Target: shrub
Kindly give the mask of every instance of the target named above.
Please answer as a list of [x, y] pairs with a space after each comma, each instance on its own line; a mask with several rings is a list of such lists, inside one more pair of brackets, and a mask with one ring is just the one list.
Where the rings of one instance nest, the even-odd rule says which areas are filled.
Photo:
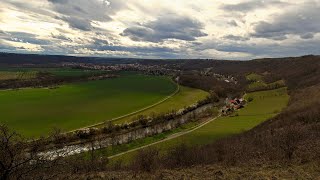
[[219, 96], [217, 95], [218, 94], [213, 91], [210, 91], [210, 98], [211, 102], [219, 102]]
[[78, 130], [77, 132], [76, 130], [76, 135], [81, 139], [86, 139], [90, 137], [90, 134], [88, 130]]
[[133, 169], [135, 169], [137, 171], [141, 171], [150, 172], [154, 171], [159, 168], [159, 161], [160, 159], [159, 150], [155, 148], [149, 148], [145, 150], [140, 150], [136, 156], [133, 163]]

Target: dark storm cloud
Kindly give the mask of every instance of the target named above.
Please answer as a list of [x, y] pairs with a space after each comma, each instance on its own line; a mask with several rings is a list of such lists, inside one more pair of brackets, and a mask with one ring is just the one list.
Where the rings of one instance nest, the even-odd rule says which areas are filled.
[[311, 33], [307, 33], [299, 36], [303, 39], [312, 39], [314, 36], [315, 35]]
[[19, 32], [3, 32], [1, 33], [0, 34], [0, 38], [9, 41], [18, 42], [34, 44], [41, 45], [46, 45], [51, 43], [50, 41], [41, 39], [38, 38], [37, 35], [29, 33]]
[[91, 44], [94, 45], [96, 47], [101, 47], [109, 45], [109, 42], [106, 40], [95, 38], [94, 37], [94, 42]]
[[244, 2], [236, 4], [226, 4], [221, 6], [222, 9], [228, 11], [229, 11], [248, 12], [253, 10], [261, 8], [265, 8], [269, 6], [284, 6], [289, 4], [278, 0], [252, 0], [250, 1]]
[[68, 0], [48, 0], [49, 2], [54, 3], [59, 3], [64, 4], [62, 3], [67, 3]]
[[0, 30], [0, 36], [5, 35], [7, 33], [4, 31]]
[[130, 47], [114, 45], [109, 44], [109, 43], [107, 40], [95, 39], [93, 43], [90, 45], [85, 47], [92, 50], [105, 51], [117, 51], [136, 52], [141, 52], [145, 53], [158, 52], [158, 53], [165, 52], [175, 52], [170, 48], [153, 46], [145, 47], [132, 46]]
[[63, 15], [70, 17], [85, 18], [89, 20], [104, 21], [111, 20], [111, 19], [107, 14], [108, 8], [109, 10], [108, 4], [105, 3], [101, 1], [95, 0], [76, 0], [78, 1], [69, 0], [61, 1], [63, 0], [56, 1], [58, 0], [51, 0], [54, 10], [58, 12]]
[[136, 46], [132, 47], [122, 46], [115, 46], [109, 45], [111, 46], [101, 46], [96, 49], [102, 51], [108, 50], [111, 51], [123, 51], [127, 52], [144, 53], [160, 53], [173, 52], [173, 50], [169, 48], [163, 47], [141, 47]]
[[223, 37], [225, 39], [235, 41], [245, 41], [250, 39], [247, 37], [238, 36], [232, 35], [227, 35]]
[[125, 4], [122, 0], [116, 0], [118, 1], [112, 0], [107, 1], [93, 0], [47, 0], [52, 3], [53, 9], [57, 12], [61, 14], [61, 16], [57, 18], [66, 21], [71, 27], [85, 31], [89, 31], [93, 28], [91, 24], [93, 21], [97, 21], [104, 22], [112, 20], [110, 16], [122, 8], [127, 6]]
[[261, 44], [255, 43], [241, 42], [233, 43], [235, 42], [226, 43], [212, 42], [204, 44], [200, 46], [195, 47], [195, 50], [200, 52], [201, 51], [210, 49], [214, 49], [218, 51], [230, 53], [246, 53], [250, 55], [250, 57], [278, 57], [293, 56], [297, 56], [309, 54], [319, 54], [320, 40], [309, 39], [307, 40], [300, 41], [293, 43], [279, 43]]
[[134, 27], [130, 27], [124, 30], [121, 34], [123, 36], [127, 36], [131, 39], [135, 41], [161, 42], [168, 39], [176, 39], [188, 41], [193, 41], [197, 39], [195, 38], [206, 36], [208, 35], [202, 31], [203, 27], [202, 23], [196, 20], [192, 19], [188, 17], [173, 15], [169, 15], [167, 16], [162, 16], [154, 21], [146, 22], [148, 23], [138, 25]]
[[320, 31], [320, 3], [313, 2], [308, 4], [303, 5], [300, 7], [284, 13], [280, 15], [276, 16], [272, 22], [268, 22], [262, 21], [257, 24], [254, 29], [254, 33], [251, 34], [252, 36], [260, 38], [266, 38], [276, 40], [283, 40], [288, 38], [287, 35], [297, 35], [304, 39], [308, 39], [313, 38], [314, 34], [319, 33]]
[[55, 34], [51, 33], [51, 37], [59, 40], [68, 41], [72, 41], [72, 39], [62, 34]]
[[[28, 3], [24, 1], [18, 2], [20, 1], [5, 0], [1, 0], [19, 9], [19, 11], [24, 12], [28, 12], [30, 16], [32, 14], [33, 14], [38, 17], [41, 15], [48, 16], [54, 16], [54, 13], [53, 13], [49, 10], [41, 6]], [[23, 17], [22, 17], [20, 18], [25, 18]]]
[[9, 45], [5, 45], [7, 44], [3, 42], [4, 41], [0, 39], [0, 50], [3, 52], [11, 51], [18, 50], [16, 48]]
[[71, 27], [85, 31], [89, 31], [94, 28], [92, 26], [91, 24], [91, 21], [87, 19], [83, 18], [73, 17], [62, 17], [64, 18], [60, 18], [65, 21], [69, 24], [70, 28]]
[[176, 57], [176, 52], [174, 49], [165, 47], [151, 46], [146, 47], [134, 46], [130, 46], [114, 45], [110, 44], [107, 40], [97, 39], [97, 38], [89, 45], [83, 47], [93, 51], [108, 51], [127, 52], [132, 53], [136, 55], [146, 56], [171, 57], [169, 58]]
[[232, 20], [227, 23], [227, 24], [231, 26], [237, 27], [238, 25], [236, 21], [234, 20]]

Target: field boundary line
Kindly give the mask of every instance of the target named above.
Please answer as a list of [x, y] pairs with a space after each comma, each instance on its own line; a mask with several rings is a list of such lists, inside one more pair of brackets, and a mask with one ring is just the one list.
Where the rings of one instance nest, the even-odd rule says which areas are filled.
[[176, 90], [170, 95], [163, 99], [153, 104], [138, 110], [121, 116], [114, 118], [113, 118], [110, 120], [106, 120], [102, 122], [88, 126], [80, 128], [66, 132], [67, 133], [71, 133], [76, 131], [85, 129], [90, 128], [96, 127], [97, 126], [102, 125], [107, 122], [112, 122], [126, 117], [131, 116], [135, 114], [139, 113], [154, 107], [160, 104], [161, 104], [170, 98], [171, 98], [177, 94], [180, 90], [180, 85], [175, 83], [177, 86]]
[[188, 134], [204, 126], [220, 117], [221, 116], [219, 113], [219, 115], [207, 121], [206, 121], [187, 131], [185, 131], [173, 134], [167, 137], [166, 138], [159, 141], [157, 141], [153, 143], [136, 148], [120, 153], [113, 155], [108, 157], [108, 159], [110, 159], [127, 154], [128, 153], [132, 152], [149, 147], [166, 141], [177, 138], [184, 135]]

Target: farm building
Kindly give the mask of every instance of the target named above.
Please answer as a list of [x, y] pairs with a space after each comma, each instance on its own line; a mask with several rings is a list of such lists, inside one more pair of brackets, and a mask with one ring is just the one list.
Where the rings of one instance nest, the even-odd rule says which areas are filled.
[[225, 102], [226, 105], [223, 107], [221, 111], [223, 115], [228, 115], [236, 110], [243, 108], [245, 104], [245, 100], [242, 98], [229, 99], [227, 98]]

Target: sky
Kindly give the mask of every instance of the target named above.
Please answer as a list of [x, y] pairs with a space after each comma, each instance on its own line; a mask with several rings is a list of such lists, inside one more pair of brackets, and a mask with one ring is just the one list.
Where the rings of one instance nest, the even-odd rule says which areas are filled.
[[71, 55], [80, 56], [147, 58], [163, 58], [182, 59], [186, 58], [225, 59], [252, 59], [268, 57], [277, 57], [298, 56], [310, 54], [320, 55], [320, 0], [198, 0], [27, 0], [0, 0], [0, 52]]

